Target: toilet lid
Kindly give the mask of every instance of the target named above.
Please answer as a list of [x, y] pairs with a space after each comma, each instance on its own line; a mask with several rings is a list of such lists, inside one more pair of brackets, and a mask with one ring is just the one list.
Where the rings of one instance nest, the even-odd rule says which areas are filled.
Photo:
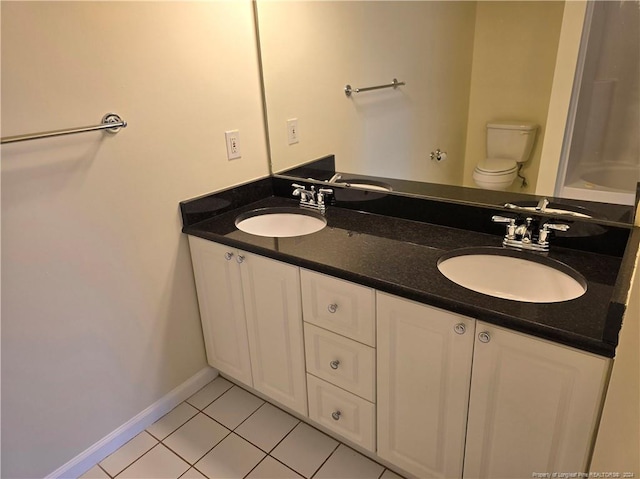
[[517, 169], [517, 164], [514, 160], [495, 158], [488, 158], [476, 166], [476, 169], [481, 172], [487, 174], [502, 174], [509, 173]]

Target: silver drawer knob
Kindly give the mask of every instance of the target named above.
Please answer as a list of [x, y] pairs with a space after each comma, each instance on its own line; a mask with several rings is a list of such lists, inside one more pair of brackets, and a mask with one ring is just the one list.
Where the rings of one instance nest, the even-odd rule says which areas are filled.
[[330, 362], [330, 367], [335, 370], [337, 370], [340, 364], [340, 361], [338, 360], [334, 360]]
[[231, 259], [234, 255], [234, 253], [230, 252], [226, 252], [225, 255], [224, 254], [226, 260], [231, 260]]
[[454, 330], [456, 333], [461, 335], [465, 333], [466, 331], [466, 325], [463, 323], [459, 323], [454, 326]]
[[334, 412], [333, 411], [332, 415], [331, 415], [334, 420], [338, 421], [340, 418], [342, 413], [339, 410]]
[[328, 311], [331, 313], [335, 313], [337, 311], [338, 307], [338, 305], [334, 303], [328, 306]]
[[478, 338], [481, 341], [479, 342], [488, 343], [491, 339], [491, 337], [489, 333], [485, 331], [479, 333]]
[[238, 255], [236, 259], [237, 263], [243, 263], [243, 262], [245, 258], [245, 256], [243, 255]]

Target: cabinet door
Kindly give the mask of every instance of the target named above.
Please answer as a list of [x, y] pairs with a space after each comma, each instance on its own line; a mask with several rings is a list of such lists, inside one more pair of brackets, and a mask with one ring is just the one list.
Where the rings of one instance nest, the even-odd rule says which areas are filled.
[[536, 473], [584, 472], [587, 468], [604, 386], [608, 373], [610, 360], [518, 333], [478, 322], [477, 328], [478, 338], [475, 345], [464, 473], [464, 478], [531, 478]]
[[239, 265], [236, 260], [238, 255], [232, 248], [189, 235], [189, 241], [208, 363], [220, 371], [247, 385], [252, 386], [252, 376], [243, 300], [242, 286]]
[[462, 475], [463, 458], [475, 321], [471, 319], [421, 304], [377, 292], [377, 307], [378, 345], [377, 352], [378, 380], [377, 402], [378, 432], [378, 455], [419, 477], [458, 478]]
[[242, 253], [244, 260], [241, 265], [241, 270], [250, 349], [252, 361], [253, 387], [286, 406], [302, 414], [307, 415], [307, 398], [302, 325], [302, 316], [299, 268], [270, 259], [248, 253]]

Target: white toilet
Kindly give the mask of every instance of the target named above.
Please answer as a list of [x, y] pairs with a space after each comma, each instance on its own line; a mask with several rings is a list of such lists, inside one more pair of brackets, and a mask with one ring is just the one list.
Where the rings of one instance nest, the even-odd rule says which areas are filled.
[[528, 160], [531, 153], [537, 131], [538, 125], [526, 122], [492, 122], [487, 124], [487, 144], [486, 148], [487, 158], [476, 166], [473, 173], [474, 182], [481, 188], [493, 190], [506, 190], [514, 181], [522, 164]]

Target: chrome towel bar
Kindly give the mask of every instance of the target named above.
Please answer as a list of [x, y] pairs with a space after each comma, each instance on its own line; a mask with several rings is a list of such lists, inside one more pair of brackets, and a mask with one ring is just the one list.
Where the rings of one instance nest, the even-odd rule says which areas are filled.
[[68, 129], [22, 135], [11, 136], [1, 138], [0, 144], [13, 143], [23, 141], [45, 138], [53, 137], [99, 130], [105, 130], [110, 133], [117, 133], [120, 129], [127, 126], [127, 122], [121, 119], [119, 115], [113, 113], [109, 113], [103, 116], [101, 125], [90, 126]]
[[395, 77], [392, 82], [393, 83], [376, 86], [361, 88], [352, 88], [351, 85], [347, 84], [344, 89], [346, 97], [350, 97], [352, 93], [357, 93], [386, 88], [391, 88], [391, 87], [395, 89], [399, 86], [405, 85], [405, 82], [399, 82]]

